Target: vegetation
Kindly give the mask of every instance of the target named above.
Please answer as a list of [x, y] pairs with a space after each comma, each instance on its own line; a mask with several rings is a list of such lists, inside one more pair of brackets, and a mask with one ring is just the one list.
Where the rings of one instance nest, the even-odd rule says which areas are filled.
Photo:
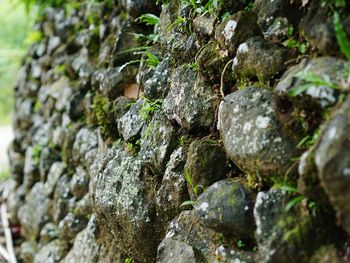
[[21, 59], [26, 51], [28, 43], [26, 41], [27, 36], [33, 21], [33, 17], [25, 14], [23, 7], [10, 0], [2, 0], [0, 3], [0, 80], [0, 125], [2, 125], [10, 123], [10, 113], [13, 106], [13, 88], [15, 84], [16, 75], [21, 63]]

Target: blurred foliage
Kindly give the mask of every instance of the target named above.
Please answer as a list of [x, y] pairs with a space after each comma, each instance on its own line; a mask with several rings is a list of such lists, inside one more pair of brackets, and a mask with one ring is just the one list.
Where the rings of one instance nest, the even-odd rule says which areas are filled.
[[27, 47], [25, 40], [32, 26], [33, 17], [26, 13], [22, 5], [19, 4], [18, 1], [2, 0], [0, 2], [0, 80], [0, 125], [8, 124], [10, 121], [10, 113], [13, 106], [13, 88], [15, 84], [16, 76], [21, 63], [21, 59], [25, 53]]

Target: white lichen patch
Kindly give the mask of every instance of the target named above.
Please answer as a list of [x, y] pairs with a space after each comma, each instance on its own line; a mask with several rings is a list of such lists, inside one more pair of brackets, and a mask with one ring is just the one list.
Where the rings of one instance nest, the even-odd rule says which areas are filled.
[[252, 128], [252, 126], [253, 126], [251, 122], [246, 122], [243, 127], [243, 132], [245, 133], [249, 132]]
[[225, 37], [226, 41], [230, 41], [234, 35], [234, 32], [237, 25], [237, 22], [235, 20], [231, 20], [229, 21], [228, 21], [223, 31], [222, 32], [223, 36]]
[[248, 45], [245, 43], [241, 43], [243, 44], [240, 44], [238, 48], [237, 53], [247, 53], [249, 49], [248, 50]]
[[346, 176], [350, 176], [350, 168], [344, 168], [343, 171], [343, 175]]
[[199, 207], [200, 210], [204, 211], [204, 212], [208, 209], [209, 205], [207, 202], [203, 202]]
[[258, 116], [255, 123], [258, 128], [263, 129], [267, 128], [269, 124], [271, 119], [268, 117]]

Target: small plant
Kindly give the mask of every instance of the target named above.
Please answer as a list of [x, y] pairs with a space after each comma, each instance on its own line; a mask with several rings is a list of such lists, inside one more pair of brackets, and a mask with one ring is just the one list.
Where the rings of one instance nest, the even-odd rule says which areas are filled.
[[131, 257], [127, 257], [124, 261], [124, 263], [134, 263], [134, 261]]
[[294, 28], [291, 24], [288, 28], [287, 33], [287, 37], [289, 38], [282, 43], [285, 47], [292, 49], [297, 49], [301, 54], [305, 54], [308, 51], [309, 47], [309, 43], [307, 42], [300, 42], [294, 38]]
[[292, 88], [288, 93], [289, 96], [294, 97], [311, 88], [316, 86], [325, 86], [336, 90], [340, 90], [342, 88], [341, 87], [332, 81], [329, 75], [325, 75], [320, 76], [316, 74], [306, 71], [302, 71], [298, 73], [294, 76], [306, 82], [307, 83], [299, 86], [297, 86]]
[[337, 40], [340, 47], [341, 52], [345, 55], [348, 61], [350, 61], [350, 42], [345, 31], [341, 22], [340, 16], [338, 12], [334, 12], [333, 19], [334, 27], [336, 35]]
[[149, 100], [146, 98], [144, 98], [144, 101], [142, 106], [140, 110], [139, 109], [139, 114], [141, 117], [142, 118], [147, 121], [150, 120], [154, 113], [156, 111], [160, 109], [163, 101], [161, 99], [157, 99], [153, 101]]
[[[206, 191], [206, 187], [205, 189], [202, 185], [194, 185], [192, 177], [188, 169], [185, 169], [184, 174], [185, 179], [188, 185], [189, 185], [193, 192], [195, 197], [195, 199], [197, 199], [200, 193], [201, 188], [202, 189], [204, 193]], [[180, 207], [189, 205], [193, 206], [195, 202], [195, 200], [185, 200], [180, 206]]]
[[245, 245], [244, 241], [240, 240], [239, 239], [236, 243], [237, 247], [241, 249], [246, 247], [246, 243]]
[[138, 21], [140, 23], [144, 23], [149, 26], [154, 26], [159, 24], [160, 22], [160, 18], [157, 16], [153, 14], [147, 13], [142, 15], [138, 18], [135, 20]]

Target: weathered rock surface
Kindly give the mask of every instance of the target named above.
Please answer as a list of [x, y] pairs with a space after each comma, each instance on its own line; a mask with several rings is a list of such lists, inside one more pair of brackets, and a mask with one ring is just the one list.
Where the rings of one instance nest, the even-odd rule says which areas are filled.
[[229, 157], [239, 168], [248, 173], [260, 176], [267, 181], [273, 176], [285, 176], [292, 163], [291, 158], [296, 154], [295, 143], [291, 139], [278, 116], [278, 109], [274, 99], [273, 93], [268, 89], [250, 87], [228, 95], [220, 105], [218, 125], [225, 148]]
[[339, 12], [344, 29], [349, 34], [349, 5], [348, 1], [219, 0], [198, 1], [168, 0], [74, 1], [40, 9], [34, 30], [39, 35], [24, 57], [15, 90], [14, 125], [14, 140], [9, 150], [12, 180], [0, 185], [1, 202], [6, 201], [18, 262], [110, 263], [191, 262], [341, 262], [349, 259], [350, 210], [348, 205], [349, 135], [349, 67], [338, 47], [332, 21], [333, 11]]

